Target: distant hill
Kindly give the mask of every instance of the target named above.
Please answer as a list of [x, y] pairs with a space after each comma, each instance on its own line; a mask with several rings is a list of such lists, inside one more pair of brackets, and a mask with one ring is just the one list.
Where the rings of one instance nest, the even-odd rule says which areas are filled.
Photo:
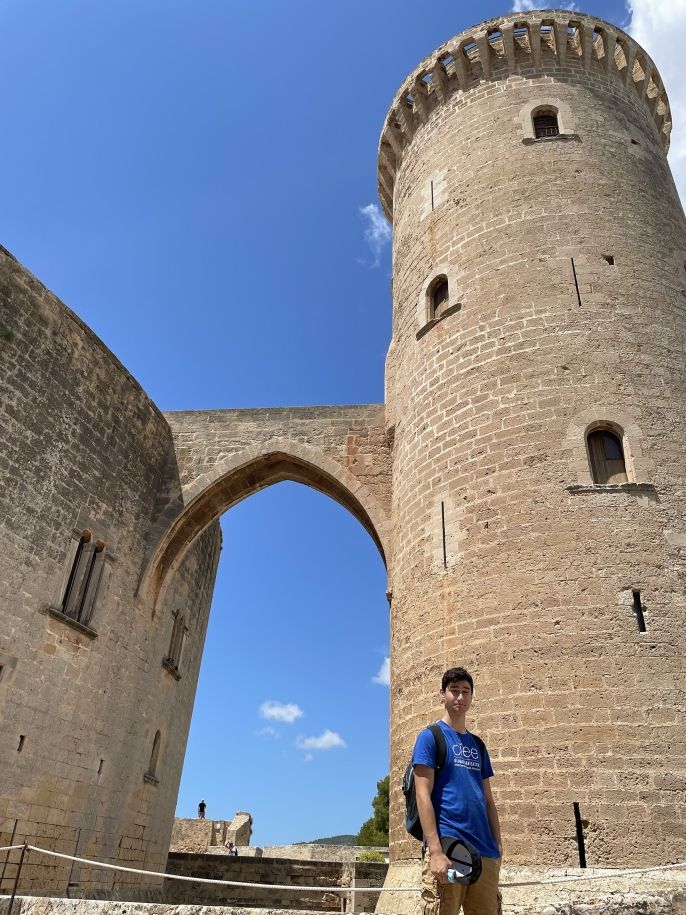
[[308, 841], [293, 843], [297, 845], [302, 844], [332, 845], [351, 846], [356, 846], [357, 835], [344, 834], [329, 837], [314, 839]]

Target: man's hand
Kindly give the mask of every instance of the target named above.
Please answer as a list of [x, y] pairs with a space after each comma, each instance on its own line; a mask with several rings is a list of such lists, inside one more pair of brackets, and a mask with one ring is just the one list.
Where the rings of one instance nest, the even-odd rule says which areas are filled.
[[430, 869], [431, 873], [440, 884], [448, 884], [447, 873], [451, 863], [450, 859], [440, 849], [433, 853], [429, 852], [430, 856]]

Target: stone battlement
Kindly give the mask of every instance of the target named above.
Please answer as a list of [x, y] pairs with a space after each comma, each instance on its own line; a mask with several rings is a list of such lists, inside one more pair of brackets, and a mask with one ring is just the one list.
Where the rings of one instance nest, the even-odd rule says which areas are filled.
[[505, 79], [524, 70], [529, 77], [533, 70], [554, 66], [557, 78], [563, 68], [597, 68], [616, 77], [618, 84], [631, 87], [638, 97], [644, 99], [657, 127], [665, 152], [668, 148], [672, 123], [668, 99], [657, 69], [648, 55], [630, 36], [611, 24], [595, 17], [563, 10], [540, 10], [527, 13], [516, 13], [489, 20], [455, 36], [422, 61], [403, 83], [388, 112], [380, 138], [378, 168], [379, 195], [388, 218], [392, 220], [395, 177], [400, 167], [405, 150], [420, 127], [457, 92], [468, 92], [485, 80]]

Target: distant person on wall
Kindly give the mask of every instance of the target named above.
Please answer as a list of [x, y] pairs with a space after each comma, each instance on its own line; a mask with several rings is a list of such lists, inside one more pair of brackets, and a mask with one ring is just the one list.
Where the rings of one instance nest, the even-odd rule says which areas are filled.
[[198, 806], [198, 818], [205, 819], [206, 807], [206, 803], [203, 798], [200, 802]]
[[236, 857], [238, 856], [238, 848], [234, 845], [233, 841], [230, 840], [226, 842], [227, 851], [228, 850], [228, 855]]
[[[464, 668], [457, 667], [447, 670], [442, 678], [440, 697], [446, 712], [437, 723], [445, 739], [445, 764], [436, 772], [437, 742], [441, 734], [435, 736], [427, 727], [417, 737], [412, 758], [416, 790], [417, 807], [424, 836], [422, 877], [423, 915], [458, 915], [461, 906], [465, 915], [500, 915], [498, 882], [502, 853], [502, 843], [498, 816], [489, 781], [494, 774], [485, 744], [466, 728], [466, 717], [474, 696], [473, 678]], [[481, 856], [481, 874], [471, 886], [447, 882], [452, 861], [444, 852], [448, 840], [441, 837], [456, 837]]]

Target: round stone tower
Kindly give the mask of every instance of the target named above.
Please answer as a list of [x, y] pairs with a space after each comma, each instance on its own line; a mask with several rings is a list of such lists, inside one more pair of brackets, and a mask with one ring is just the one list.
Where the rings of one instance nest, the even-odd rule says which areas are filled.
[[684, 819], [684, 616], [686, 381], [684, 369], [686, 288], [686, 223], [666, 158], [671, 122], [667, 98], [654, 64], [629, 36], [602, 20], [566, 11], [547, 10], [492, 19], [448, 41], [412, 71], [393, 101], [379, 144], [379, 192], [393, 231], [393, 337], [387, 363], [388, 434], [393, 443], [392, 684], [392, 885], [402, 862], [418, 858], [418, 845], [404, 835], [399, 786], [418, 729], [441, 715], [437, 695], [443, 669], [463, 663], [475, 676], [474, 726], [490, 747], [507, 858], [511, 863], [579, 865], [582, 850], [589, 865], [646, 865], [683, 860], [686, 850]]

